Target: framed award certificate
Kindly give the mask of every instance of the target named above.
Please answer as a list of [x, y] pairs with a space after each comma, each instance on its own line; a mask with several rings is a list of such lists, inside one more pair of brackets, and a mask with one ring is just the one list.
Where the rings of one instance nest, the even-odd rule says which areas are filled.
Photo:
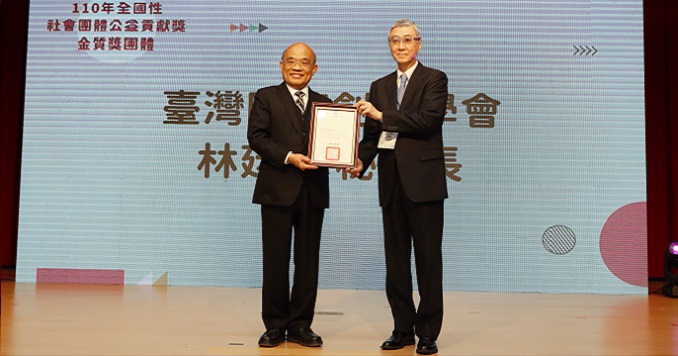
[[309, 146], [308, 153], [312, 164], [323, 167], [340, 168], [353, 167], [357, 164], [358, 152], [358, 144], [360, 121], [360, 116], [356, 108], [351, 105], [343, 104], [336, 104], [313, 102], [312, 108], [309, 137]]

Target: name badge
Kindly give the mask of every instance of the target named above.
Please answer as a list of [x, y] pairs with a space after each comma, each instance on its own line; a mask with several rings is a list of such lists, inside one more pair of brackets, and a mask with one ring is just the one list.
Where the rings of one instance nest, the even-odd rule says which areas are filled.
[[390, 132], [382, 131], [381, 135], [379, 139], [378, 146], [379, 149], [389, 149], [394, 150], [395, 146], [397, 140], [398, 132]]

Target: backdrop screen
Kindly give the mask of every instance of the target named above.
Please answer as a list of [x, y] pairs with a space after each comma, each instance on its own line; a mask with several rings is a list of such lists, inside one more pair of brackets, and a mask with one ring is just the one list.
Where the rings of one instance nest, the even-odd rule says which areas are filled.
[[[319, 68], [309, 86], [340, 104], [365, 99], [371, 82], [396, 70], [386, 40], [390, 26], [401, 17], [415, 20], [423, 34], [420, 62], [443, 71], [449, 76], [449, 97], [443, 131], [449, 199], [445, 201], [444, 290], [567, 293], [647, 294], [643, 30], [641, 0], [611, 1], [496, 0], [492, 1], [186, 1], [164, 0], [150, 2], [33, 0], [30, 6], [21, 187], [17, 280], [21, 282], [79, 282], [203, 286], [260, 287], [262, 270], [260, 208], [250, 202], [261, 158], [249, 148], [246, 135], [249, 110], [256, 89], [282, 83], [279, 63], [283, 50], [293, 42], [306, 42], [315, 50]], [[377, 194], [377, 171], [373, 165], [362, 180], [352, 180], [340, 171], [330, 170], [331, 206], [326, 212], [321, 247], [320, 287], [326, 289], [383, 289], [385, 281], [381, 217]]]

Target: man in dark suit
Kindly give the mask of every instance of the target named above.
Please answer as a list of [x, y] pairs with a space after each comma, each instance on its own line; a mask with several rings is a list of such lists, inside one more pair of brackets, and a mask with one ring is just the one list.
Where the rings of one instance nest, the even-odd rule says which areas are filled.
[[[388, 39], [391, 54], [397, 64], [397, 71], [371, 83], [369, 102], [361, 101], [354, 106], [366, 117], [363, 136], [359, 146], [359, 167], [346, 170], [354, 177], [362, 176], [378, 153], [378, 168], [379, 203], [382, 208], [387, 275], [386, 280], [386, 293], [394, 320], [392, 335], [380, 346], [385, 350], [396, 350], [415, 343], [414, 334], [419, 338], [416, 352], [422, 354], [432, 354], [438, 351], [436, 340], [440, 333], [443, 318], [442, 265], [442, 243], [444, 212], [444, 200], [448, 196], [447, 191], [442, 132], [448, 97], [448, 80], [445, 73], [425, 66], [416, 59], [423, 40], [416, 24], [409, 20], [399, 20], [391, 27]], [[412, 243], [414, 247], [417, 278], [420, 300], [418, 307], [413, 303], [410, 255]]]
[[[320, 241], [324, 210], [329, 207], [329, 192], [328, 169], [311, 165], [307, 153], [309, 122], [312, 102], [332, 102], [325, 97], [309, 89], [308, 84], [318, 68], [313, 50], [305, 43], [294, 43], [285, 50], [279, 65], [283, 76], [284, 83], [258, 90], [250, 111], [247, 135], [250, 147], [262, 157], [252, 202], [261, 205], [263, 258], [262, 316], [266, 331], [259, 340], [259, 347], [275, 347], [286, 340], [310, 347], [322, 346], [322, 339], [311, 330], [317, 293]], [[289, 289], [289, 266], [293, 232], [294, 230], [294, 277], [291, 295]]]

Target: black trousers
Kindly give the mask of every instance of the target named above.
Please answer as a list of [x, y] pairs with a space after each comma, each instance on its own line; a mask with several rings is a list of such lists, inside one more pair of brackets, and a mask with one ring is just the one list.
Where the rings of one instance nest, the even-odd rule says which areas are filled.
[[[415, 333], [420, 338], [426, 336], [436, 341], [440, 333], [443, 318], [442, 261], [442, 241], [444, 218], [444, 201], [418, 203], [412, 202], [406, 195], [396, 172], [395, 180], [388, 205], [382, 208], [387, 276], [386, 274], [386, 293], [394, 321], [394, 330], [409, 334]], [[415, 264], [420, 300], [417, 308], [413, 300], [413, 285], [411, 271], [411, 247], [414, 246]]]
[[[285, 330], [311, 326], [317, 296], [320, 242], [324, 209], [313, 207], [307, 189], [303, 188], [293, 206], [286, 207], [262, 205], [263, 282], [262, 289], [262, 318], [266, 329], [278, 328]], [[289, 270], [292, 242], [292, 232], [294, 232], [294, 273], [292, 290], [290, 295]]]

